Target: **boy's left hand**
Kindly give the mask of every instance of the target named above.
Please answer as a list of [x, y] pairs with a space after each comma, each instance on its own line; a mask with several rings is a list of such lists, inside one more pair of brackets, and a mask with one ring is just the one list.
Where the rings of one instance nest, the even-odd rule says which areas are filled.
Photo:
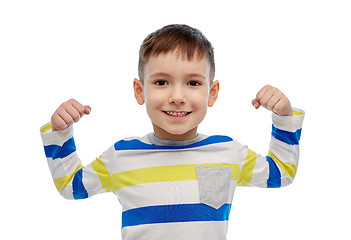
[[257, 109], [261, 106], [262, 106], [267, 109], [272, 111], [281, 116], [293, 116], [293, 112], [292, 108], [288, 99], [281, 91], [276, 88], [269, 85], [267, 85], [264, 87], [257, 93], [256, 98], [252, 100], [252, 105]]

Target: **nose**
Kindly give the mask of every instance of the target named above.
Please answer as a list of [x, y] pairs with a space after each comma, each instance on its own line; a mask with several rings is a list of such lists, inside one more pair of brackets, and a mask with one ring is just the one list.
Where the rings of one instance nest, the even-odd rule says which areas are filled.
[[180, 105], [185, 103], [186, 101], [185, 93], [184, 92], [181, 88], [182, 87], [174, 87], [171, 92], [169, 98], [169, 103], [171, 104]]

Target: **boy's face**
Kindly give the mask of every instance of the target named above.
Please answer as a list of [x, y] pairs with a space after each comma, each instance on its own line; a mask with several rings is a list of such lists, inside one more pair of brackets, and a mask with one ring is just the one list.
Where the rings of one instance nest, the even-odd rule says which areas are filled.
[[207, 111], [207, 106], [213, 106], [218, 96], [219, 85], [218, 80], [210, 84], [210, 65], [208, 59], [205, 57], [201, 59], [195, 58], [191, 61], [185, 60], [173, 53], [161, 54], [156, 57], [150, 56], [144, 67], [144, 82], [137, 79], [134, 80], [134, 86], [135, 96], [139, 104], [146, 104], [146, 110], [152, 122], [155, 136], [162, 139], [175, 140], [188, 140], [196, 137], [197, 133], [197, 127], [204, 118]]

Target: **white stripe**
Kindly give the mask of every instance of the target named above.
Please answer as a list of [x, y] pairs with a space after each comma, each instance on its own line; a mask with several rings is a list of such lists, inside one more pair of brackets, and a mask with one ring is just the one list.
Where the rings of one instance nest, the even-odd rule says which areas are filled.
[[[248, 155], [249, 151], [249, 150], [248, 146], [242, 144], [234, 140], [234, 144], [235, 143], [239, 150], [237, 154], [239, 161], [238, 163], [239, 165], [241, 171], [243, 166], [244, 166], [245, 162], [244, 162]], [[252, 151], [251, 148], [250, 150]]]
[[266, 188], [267, 188], [267, 180], [260, 180], [262, 181], [252, 182], [252, 181], [248, 184], [246, 185], [250, 187]]
[[69, 184], [60, 192], [61, 196], [67, 199], [73, 200], [74, 199], [73, 195], [73, 191], [72, 184]]
[[221, 143], [199, 147], [192, 151], [192, 149], [164, 150], [130, 150], [116, 151], [114, 160], [116, 164], [105, 163], [105, 164], [111, 174], [138, 169], [151, 167], [175, 165], [192, 164], [219, 163], [237, 164], [243, 162], [238, 157], [240, 153], [239, 149], [239, 145], [234, 142], [228, 142], [224, 143]]
[[88, 193], [88, 196], [93, 196], [93, 195], [106, 192], [106, 190], [102, 188], [102, 185], [100, 179], [97, 175], [95, 171], [92, 168], [90, 163], [88, 166], [83, 168], [83, 184], [85, 188]]
[[[120, 163], [121, 162], [120, 157], [116, 156], [115, 157], [116, 152], [114, 146], [115, 145], [111, 145], [107, 150], [102, 153], [101, 157], [101, 161], [105, 166], [111, 176], [113, 173], [113, 169], [117, 167]], [[129, 159], [127, 160], [132, 160], [130, 159]]]
[[284, 174], [280, 176], [282, 176], [281, 181], [281, 187], [287, 186], [288, 185], [292, 183], [294, 179], [288, 176], [284, 173]]
[[52, 158], [47, 158], [48, 163], [49, 167], [50, 170], [54, 179], [63, 177], [67, 176], [71, 174], [77, 169], [81, 162], [76, 152], [72, 153], [66, 157], [61, 159], [59, 158], [52, 160]]
[[[41, 134], [44, 145], [44, 146], [53, 145], [57, 145], [61, 146], [68, 140], [73, 137], [73, 125], [62, 131], [58, 131], [52, 132], [53, 131], [48, 131], [44, 133], [40, 132]], [[41, 129], [42, 129], [50, 123], [46, 123]]]
[[298, 164], [299, 154], [299, 145], [290, 145], [285, 143], [278, 140], [273, 137], [271, 137], [270, 148], [270, 150], [281, 162], [290, 164], [294, 165]]
[[153, 224], [134, 226], [130, 227], [126, 227], [122, 229], [122, 240], [132, 239], [145, 240], [155, 239], [178, 240], [225, 240], [226, 238], [227, 229], [228, 225], [227, 221], [217, 221], [215, 222], [210, 221], [206, 222], [197, 222], [175, 223], [171, 223]]
[[[165, 205], [182, 204], [200, 203], [198, 185], [196, 180], [192, 180], [190, 181], [179, 181], [161, 182], [140, 184], [127, 187], [117, 190], [116, 194], [121, 202], [123, 207], [122, 212], [130, 209], [151, 206]], [[229, 195], [228, 193], [227, 203], [231, 203], [233, 198], [234, 193], [237, 183], [236, 181], [232, 180], [230, 186]]]
[[144, 207], [146, 206], [165, 205], [191, 203], [199, 203], [199, 194], [197, 180], [193, 180], [189, 181], [180, 181], [160, 182], [140, 184], [127, 187], [117, 190], [116, 194], [122, 202], [123, 210], [124, 211], [134, 208]]
[[272, 115], [273, 125], [277, 128], [281, 130], [292, 132], [294, 132], [297, 130], [302, 128], [302, 125], [304, 117], [305, 116], [304, 111], [294, 108], [293, 110], [303, 113], [303, 115], [287, 116], [280, 116], [274, 113], [272, 113]]
[[265, 187], [267, 186], [266, 182], [269, 177], [269, 165], [267, 161], [266, 162], [266, 158], [259, 154], [257, 154], [256, 162], [254, 167], [253, 172], [252, 178], [248, 186], [253, 186], [260, 187], [264, 186]]

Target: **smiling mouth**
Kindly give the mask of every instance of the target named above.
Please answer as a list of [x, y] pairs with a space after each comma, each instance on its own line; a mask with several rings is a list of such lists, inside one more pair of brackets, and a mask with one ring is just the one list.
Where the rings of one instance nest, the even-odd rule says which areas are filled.
[[179, 111], [181, 112], [169, 111], [163, 111], [164, 113], [170, 116], [177, 117], [182, 117], [190, 114], [192, 112]]

